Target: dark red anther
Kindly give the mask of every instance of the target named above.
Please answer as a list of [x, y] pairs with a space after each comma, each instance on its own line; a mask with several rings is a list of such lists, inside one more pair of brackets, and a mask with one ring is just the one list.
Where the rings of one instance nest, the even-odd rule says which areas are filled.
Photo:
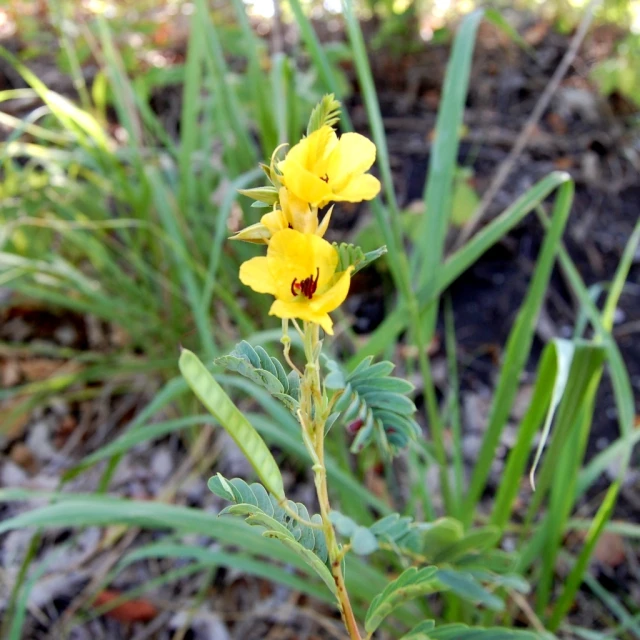
[[311, 275], [298, 283], [296, 278], [292, 281], [291, 290], [292, 295], [297, 296], [299, 291], [309, 299], [313, 299], [312, 298], [317, 289], [319, 277], [319, 268], [317, 268], [317, 273], [315, 279]]

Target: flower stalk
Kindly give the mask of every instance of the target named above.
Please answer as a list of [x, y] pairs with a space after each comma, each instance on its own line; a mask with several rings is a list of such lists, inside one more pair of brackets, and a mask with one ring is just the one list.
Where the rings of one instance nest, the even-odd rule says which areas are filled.
[[338, 542], [329, 515], [331, 511], [328, 492], [326, 467], [324, 461], [324, 447], [325, 425], [330, 409], [326, 395], [322, 388], [319, 358], [322, 344], [319, 338], [319, 325], [312, 323], [305, 323], [304, 340], [306, 363], [300, 390], [300, 423], [304, 433], [303, 440], [313, 461], [314, 482], [322, 520], [322, 526], [326, 541], [331, 573], [335, 582], [337, 599], [343, 621], [352, 640], [362, 640], [346, 587], [342, 567], [342, 561], [345, 554], [343, 548]]

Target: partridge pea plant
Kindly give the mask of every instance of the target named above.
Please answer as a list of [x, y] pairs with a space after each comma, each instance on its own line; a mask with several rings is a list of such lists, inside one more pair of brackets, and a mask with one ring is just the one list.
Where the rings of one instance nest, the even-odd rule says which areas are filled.
[[[369, 603], [363, 627], [369, 639], [389, 614], [412, 598], [445, 591], [495, 610], [502, 606], [501, 598], [483, 587], [482, 582], [510, 581], [515, 589], [527, 587], [502, 572], [499, 553], [494, 553], [491, 571], [478, 564], [477, 548], [495, 544], [494, 531], [476, 530], [462, 536], [456, 521], [445, 519], [427, 525], [392, 513], [367, 528], [330, 507], [325, 458], [325, 436], [336, 422], [356, 432], [351, 451], [357, 453], [371, 443], [387, 460], [422, 433], [414, 419], [415, 405], [407, 396], [414, 387], [406, 381], [390, 375], [394, 365], [365, 358], [348, 374], [323, 352], [324, 337], [335, 333], [331, 315], [346, 299], [353, 274], [386, 251], [385, 247], [366, 253], [354, 245], [329, 243], [324, 238], [333, 210], [333, 203], [369, 201], [380, 192], [380, 182], [367, 172], [375, 160], [376, 146], [364, 136], [350, 132], [338, 137], [334, 128], [339, 119], [340, 104], [329, 94], [314, 109], [304, 138], [285, 152], [285, 144], [274, 151], [269, 165], [262, 166], [270, 184], [242, 192], [256, 201], [253, 206], [269, 208], [259, 222], [240, 231], [232, 239], [265, 245], [266, 255], [251, 258], [240, 266], [239, 279], [256, 292], [268, 294], [274, 298], [268, 313], [281, 319], [283, 355], [290, 372], [261, 346], [242, 342], [228, 355], [217, 359], [215, 363], [243, 375], [267, 390], [297, 418], [301, 438], [312, 462], [319, 513], [311, 514], [307, 506], [287, 499], [281, 471], [264, 441], [192, 351], [183, 350], [179, 367], [194, 392], [237, 442], [262, 482], [250, 485], [238, 478], [229, 480], [218, 474], [209, 480], [210, 490], [233, 504], [221, 513], [245, 518], [248, 524], [262, 527], [264, 537], [277, 539], [303, 560], [321, 578], [333, 596], [351, 639], [364, 638], [345, 584], [346, 557], [350, 552], [363, 557], [376, 552], [391, 554], [406, 569]], [[495, 629], [470, 629], [462, 625], [435, 626], [433, 619], [423, 619], [413, 611], [407, 619], [414, 628], [403, 638], [462, 638], [472, 632], [487, 638], [535, 637], [531, 634]], [[297, 363], [291, 348], [290, 329], [298, 333], [303, 346], [304, 361]], [[445, 569], [436, 565], [438, 560], [447, 562]], [[332, 205], [321, 218], [320, 209]]]

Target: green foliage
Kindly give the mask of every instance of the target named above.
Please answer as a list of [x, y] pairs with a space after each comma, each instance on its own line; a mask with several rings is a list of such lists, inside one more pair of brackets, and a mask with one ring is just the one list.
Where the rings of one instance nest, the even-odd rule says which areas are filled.
[[208, 486], [212, 492], [228, 501], [235, 502], [232, 506], [225, 508], [220, 514], [238, 515], [244, 517], [249, 524], [260, 526], [290, 535], [303, 546], [317, 555], [323, 563], [327, 563], [327, 550], [325, 537], [322, 530], [310, 527], [290, 514], [298, 514], [303, 521], [321, 524], [320, 516], [316, 514], [310, 517], [305, 506], [300, 503], [287, 501], [289, 512], [282, 508], [278, 499], [268, 493], [261, 484], [255, 483], [249, 485], [239, 477], [227, 481], [220, 473], [209, 479]]
[[350, 266], [354, 267], [352, 275], [356, 273], [376, 260], [387, 253], [387, 247], [383, 246], [366, 253], [358, 246], [344, 242], [339, 244], [334, 241], [333, 245], [338, 252], [339, 256], [337, 271], [344, 271]]
[[256, 472], [258, 476], [271, 493], [280, 499], [284, 498], [283, 480], [279, 467], [264, 441], [242, 413], [238, 409], [202, 363], [192, 352], [184, 349], [181, 354], [179, 362], [180, 370], [191, 389], [210, 412], [226, 430], [240, 448]]
[[368, 555], [374, 552], [379, 548], [377, 540], [371, 529], [359, 525], [353, 520], [337, 511], [330, 512], [330, 519], [336, 530], [339, 534], [350, 539], [351, 548], [357, 555]]
[[334, 407], [336, 411], [341, 412], [341, 421], [362, 421], [354, 441], [351, 450], [357, 453], [374, 441], [384, 456], [391, 456], [407, 445], [410, 440], [418, 437], [421, 432], [420, 427], [412, 417], [416, 410], [415, 405], [406, 395], [413, 390], [413, 385], [405, 380], [389, 375], [395, 366], [391, 363], [385, 361], [373, 364], [373, 357], [368, 357], [363, 360], [353, 372], [345, 374], [335, 362], [328, 360], [327, 365], [330, 371], [325, 380], [327, 388], [337, 390], [339, 398]]
[[471, 184], [470, 180], [473, 176], [473, 170], [465, 167], [458, 167], [454, 177], [453, 190], [453, 196], [451, 208], [451, 216], [450, 221], [453, 226], [458, 227], [462, 227], [471, 220], [480, 203], [480, 198]]
[[298, 406], [299, 387], [300, 383], [299, 376], [294, 370], [287, 375], [282, 364], [275, 357], [269, 356], [262, 346], [252, 347], [247, 341], [241, 341], [229, 355], [219, 357], [214, 361], [218, 365], [240, 374], [266, 389], [270, 394], [282, 402], [292, 413], [296, 413]]
[[282, 501], [269, 494], [262, 485], [255, 483], [250, 485], [238, 478], [227, 480], [219, 473], [210, 479], [208, 485], [210, 490], [217, 495], [235, 504], [220, 511], [221, 516], [227, 514], [244, 518], [248, 524], [265, 528], [264, 537], [278, 539], [299, 556], [320, 576], [331, 591], [335, 592], [335, 583], [328, 568], [328, 556], [326, 540], [322, 529], [305, 524], [309, 522], [322, 526], [322, 518], [317, 513], [310, 517], [304, 504], [286, 501], [287, 511], [281, 506]]
[[[464, 600], [475, 605], [481, 605], [495, 611], [501, 611], [505, 608], [502, 599], [484, 588], [472, 574], [450, 569], [440, 569], [434, 566], [427, 566], [419, 569], [415, 567], [408, 568], [397, 578], [388, 584], [386, 588], [372, 600], [365, 621], [365, 627], [368, 633], [373, 633], [380, 625], [396, 608], [410, 600], [442, 591], [455, 594]], [[416, 633], [426, 628], [420, 627], [410, 633]], [[482, 634], [482, 629], [468, 631]], [[533, 637], [525, 635], [523, 638]], [[442, 637], [451, 637], [444, 634]]]
[[248, 189], [241, 189], [237, 191], [242, 194], [259, 202], [260, 203], [268, 205], [274, 205], [278, 200], [278, 190], [274, 187], [265, 186], [267, 187], [259, 187]]
[[365, 621], [365, 628], [368, 633], [373, 633], [393, 610], [407, 600], [439, 591], [439, 587], [436, 576], [439, 570], [435, 567], [425, 567], [418, 570], [414, 566], [403, 572], [398, 578], [390, 582], [383, 592], [374, 598], [369, 607]]
[[312, 111], [307, 128], [307, 136], [325, 126], [334, 127], [340, 120], [341, 105], [333, 93], [325, 95]]
[[402, 636], [401, 640], [540, 640], [541, 636], [536, 634], [525, 631], [507, 629], [494, 627], [494, 628], [470, 627], [460, 624], [449, 624], [436, 627], [434, 620], [428, 620], [416, 626], [407, 634]]
[[592, 70], [591, 74], [602, 93], [607, 96], [615, 92], [620, 94], [640, 106], [640, 70], [637, 63], [640, 52], [640, 35], [633, 34], [628, 36], [618, 47], [614, 55], [610, 58], [601, 62]]
[[424, 44], [418, 32], [419, 17], [417, 16], [416, 3], [410, 3], [404, 11], [398, 13], [393, 11], [381, 21], [379, 27], [372, 40], [371, 45], [374, 50], [383, 50], [396, 58], [417, 53], [423, 49]]

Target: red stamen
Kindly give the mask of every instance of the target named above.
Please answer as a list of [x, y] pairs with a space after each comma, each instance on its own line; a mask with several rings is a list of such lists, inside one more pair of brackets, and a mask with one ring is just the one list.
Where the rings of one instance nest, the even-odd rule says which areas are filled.
[[309, 299], [313, 299], [312, 298], [317, 289], [319, 277], [319, 269], [318, 267], [315, 279], [311, 275], [298, 283], [296, 278], [292, 281], [291, 288], [291, 293], [295, 296], [299, 294], [296, 291], [300, 292]]

